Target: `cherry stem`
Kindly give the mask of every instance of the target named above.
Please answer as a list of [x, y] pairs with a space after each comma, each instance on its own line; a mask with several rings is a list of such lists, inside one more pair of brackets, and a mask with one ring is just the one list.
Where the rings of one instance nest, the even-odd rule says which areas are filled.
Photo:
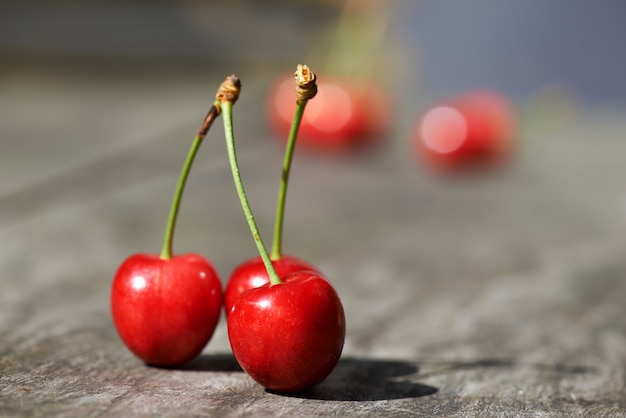
[[284, 214], [287, 188], [298, 131], [300, 126], [306, 105], [317, 93], [316, 78], [314, 73], [305, 65], [298, 65], [294, 77], [296, 84], [296, 97], [297, 95], [296, 107], [289, 134], [286, 146], [283, 163], [281, 180], [279, 188], [274, 229], [273, 243], [270, 258], [275, 261], [282, 257], [282, 243], [284, 219]]
[[183, 193], [192, 165], [199, 148], [207, 133], [214, 121], [220, 114], [219, 102], [216, 100], [212, 106], [197, 132], [182, 168], [175, 191], [170, 210], [165, 232], [163, 244], [160, 256], [161, 259], [166, 260], [172, 258], [173, 252], [173, 240], [175, 229]]
[[359, 76], [356, 81], [365, 80], [371, 80], [376, 64], [381, 60], [375, 55], [381, 50], [390, 19], [389, 3], [378, 0], [346, 0], [343, 5], [339, 21], [335, 31], [330, 50], [327, 54], [324, 69], [326, 74], [331, 74], [349, 77]]
[[282, 283], [271, 261], [268, 253], [261, 236], [247, 198], [241, 177], [236, 153], [232, 117], [232, 112], [233, 100], [227, 99], [222, 99], [221, 105], [228, 156], [233, 178], [238, 196], [249, 227], [256, 245], [269, 277], [271, 285], [281, 284]]

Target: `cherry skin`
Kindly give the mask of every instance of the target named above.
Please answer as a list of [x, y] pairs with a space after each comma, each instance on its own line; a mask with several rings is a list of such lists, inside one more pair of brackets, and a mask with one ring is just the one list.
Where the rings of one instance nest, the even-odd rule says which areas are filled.
[[345, 315], [340, 299], [330, 283], [318, 273], [310, 271], [298, 271], [282, 278], [282, 284], [267, 285], [244, 292], [236, 301], [228, 317], [228, 336], [233, 353], [243, 370], [266, 389], [278, 392], [291, 392], [303, 390], [319, 383], [331, 373], [340, 358], [345, 338]]
[[492, 168], [503, 164], [510, 159], [516, 130], [516, 120], [513, 107], [507, 98], [495, 92], [485, 90], [469, 92], [454, 99], [429, 109], [414, 127], [413, 134], [416, 154], [431, 167], [449, 171], [471, 168]]
[[[385, 94], [379, 87], [370, 82], [358, 82], [354, 80], [329, 78], [317, 83], [318, 93], [308, 104], [299, 129], [298, 138], [298, 146], [306, 150], [331, 154], [343, 153], [368, 145], [380, 138], [388, 128], [390, 119], [389, 104]], [[288, 135], [297, 101], [293, 91], [293, 77], [281, 77], [270, 90], [266, 104], [268, 124], [282, 141]]]
[[[225, 289], [224, 294], [224, 304], [226, 315], [228, 316], [236, 300], [241, 294], [250, 289], [260, 287], [269, 282], [270, 280], [262, 259], [259, 255], [245, 261], [237, 266], [232, 272]], [[286, 276], [297, 271], [308, 270], [319, 272], [317, 268], [302, 259], [287, 255], [282, 255], [280, 259], [271, 261], [279, 277]]]
[[183, 364], [193, 359], [201, 352], [212, 336], [220, 317], [222, 297], [221, 284], [216, 271], [209, 261], [197, 254], [187, 254], [165, 259], [153, 254], [134, 254], [126, 259], [119, 268], [113, 280], [111, 295], [111, 308], [114, 324], [122, 340], [133, 353], [147, 364], [165, 367]]

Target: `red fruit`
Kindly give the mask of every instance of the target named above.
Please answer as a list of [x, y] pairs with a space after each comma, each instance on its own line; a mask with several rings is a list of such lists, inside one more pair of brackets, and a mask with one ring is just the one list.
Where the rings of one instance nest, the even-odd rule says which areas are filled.
[[432, 108], [423, 115], [414, 129], [414, 139], [418, 156], [432, 166], [449, 170], [464, 168], [483, 168], [501, 164], [511, 156], [512, 145], [516, 131], [516, 119], [513, 107], [506, 98], [494, 92], [482, 91], [473, 91], [443, 104]]
[[[298, 146], [310, 150], [331, 153], [340, 153], [364, 145], [381, 136], [389, 126], [390, 113], [386, 96], [380, 88], [371, 83], [345, 79], [317, 79], [318, 93], [307, 105], [300, 127], [298, 137]], [[293, 75], [279, 79], [269, 92], [267, 103], [267, 116], [270, 128], [278, 134], [281, 140], [286, 140], [290, 129], [296, 104]]]
[[[269, 282], [269, 277], [261, 256], [257, 256], [247, 260], [237, 266], [232, 272], [225, 289], [224, 296], [224, 305], [227, 317], [235, 302], [242, 293], [250, 289], [260, 287]], [[297, 271], [308, 270], [319, 272], [314, 266], [305, 261], [289, 255], [282, 255], [280, 259], [271, 261], [279, 277], [286, 276]]]
[[244, 292], [236, 301], [228, 317], [228, 334], [232, 350], [242, 369], [256, 381], [267, 389], [280, 392], [289, 392], [302, 390], [318, 384], [328, 376], [337, 364], [343, 348], [345, 333], [345, 317], [341, 301], [330, 283], [318, 273], [309, 271], [300, 271], [284, 277], [282, 284], [267, 285]]
[[113, 280], [111, 298], [111, 307], [114, 324], [122, 340], [132, 352], [146, 363], [157, 366], [170, 366], [179, 365], [191, 360], [201, 352], [210, 339], [219, 320], [222, 299], [221, 284], [215, 269], [206, 259], [196, 254], [186, 254], [167, 259], [161, 259], [158, 255], [148, 254], [135, 254], [126, 259], [119, 268]]

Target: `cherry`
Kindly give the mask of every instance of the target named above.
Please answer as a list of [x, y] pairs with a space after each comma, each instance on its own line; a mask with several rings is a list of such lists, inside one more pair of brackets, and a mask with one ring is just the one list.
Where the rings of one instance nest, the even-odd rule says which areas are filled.
[[[279, 190], [274, 228], [273, 244], [270, 258], [280, 277], [299, 270], [317, 270], [314, 266], [303, 260], [292, 256], [284, 255], [282, 251], [282, 244], [285, 204], [288, 181], [292, 163], [294, 150], [305, 108], [307, 107], [309, 100], [316, 96], [317, 92], [315, 75], [305, 66], [299, 66], [291, 81], [293, 93], [293, 83], [295, 78], [295, 91], [297, 100], [292, 100], [292, 96], [288, 101], [294, 103], [293, 118], [287, 141]], [[258, 287], [270, 281], [262, 258], [257, 256], [244, 262], [233, 270], [225, 288], [225, 311], [227, 316], [235, 301], [242, 293], [251, 288]]]
[[176, 221], [185, 184], [197, 151], [212, 124], [220, 112], [219, 100], [225, 90], [237, 89], [238, 78], [232, 74], [221, 85], [216, 99], [195, 137], [182, 169], [171, 206], [162, 249], [160, 255], [142, 253], [131, 255], [119, 267], [113, 279], [110, 302], [113, 322], [120, 337], [129, 350], [146, 363], [157, 366], [175, 366], [190, 361], [201, 352], [212, 336], [220, 317], [222, 297], [221, 282], [215, 269], [209, 261], [196, 253], [173, 256], [172, 245]]
[[[268, 274], [261, 256], [256, 256], [245, 261], [237, 266], [232, 272], [224, 292], [224, 305], [226, 314], [228, 316], [236, 300], [241, 294], [250, 289], [262, 286], [270, 281]], [[294, 272], [304, 270], [318, 271], [318, 269], [306, 261], [290, 255], [283, 255], [279, 258], [271, 261], [280, 278]]]
[[[247, 199], [239, 171], [235, 147], [232, 120], [232, 102], [226, 98], [221, 101], [226, 141], [233, 178], [239, 199], [255, 243], [271, 281], [259, 288], [251, 289], [243, 293], [236, 300], [228, 317], [228, 336], [233, 353], [243, 370], [266, 389], [277, 391], [298, 391], [319, 383], [334, 369], [340, 357], [345, 337], [345, 315], [339, 298], [329, 282], [316, 271], [298, 271], [282, 278], [278, 274], [264, 245]], [[314, 80], [314, 75], [304, 66], [301, 73]], [[302, 87], [310, 88], [312, 83]]]
[[[316, 100], [310, 104], [301, 124], [299, 140], [305, 150], [333, 154], [343, 153], [370, 145], [382, 136], [389, 126], [390, 115], [388, 99], [383, 90], [375, 84], [367, 81], [357, 81], [344, 78], [337, 78], [318, 83], [318, 94]], [[282, 76], [270, 89], [266, 104], [267, 121], [270, 129], [276, 133], [278, 138], [284, 138], [289, 129], [296, 105], [292, 99], [292, 78]]]
[[503, 165], [511, 156], [516, 129], [515, 112], [509, 100], [504, 96], [492, 91], [480, 90], [470, 92], [431, 108], [423, 114], [413, 130], [413, 136], [416, 155], [432, 167], [448, 171], [454, 171], [471, 168], [490, 168]]
[[121, 338], [131, 352], [147, 363], [156, 366], [173, 366], [185, 363], [196, 357], [202, 350], [210, 339], [216, 327], [220, 314], [222, 297], [220, 280], [216, 271], [209, 261], [197, 254], [186, 254], [164, 259], [155, 254], [134, 254], [125, 260], [119, 268], [114, 278], [111, 296], [111, 306], [114, 323]]
[[244, 293], [235, 303], [228, 319], [228, 334], [233, 352], [243, 370], [264, 387], [270, 390], [282, 392], [298, 391], [314, 386], [326, 378], [335, 367], [341, 355], [345, 336], [345, 316], [339, 297], [329, 282], [318, 273], [310, 271], [298, 271], [282, 278], [282, 284], [267, 284]]

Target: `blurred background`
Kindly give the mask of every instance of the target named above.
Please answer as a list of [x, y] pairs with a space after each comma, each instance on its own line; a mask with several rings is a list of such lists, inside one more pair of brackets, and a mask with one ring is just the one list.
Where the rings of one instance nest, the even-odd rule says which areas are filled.
[[[327, 76], [367, 77], [387, 90], [394, 113], [388, 138], [395, 156], [405, 163], [412, 127], [423, 110], [437, 101], [473, 89], [492, 89], [508, 97], [515, 105], [524, 130], [543, 136], [562, 131], [591, 113], [621, 117], [626, 99], [626, 28], [626, 5], [620, 0], [597, 2], [582, 0], [525, 1], [477, 0], [451, 3], [432, 0], [292, 1], [115, 1], [25, 0], [0, 3], [0, 176], [1, 222], [93, 197], [95, 187], [115, 189], [135, 176], [130, 170], [142, 171], [136, 178], [149, 179], [156, 176], [173, 177], [181, 158], [166, 157], [168, 151], [181, 148], [172, 138], [190, 134], [212, 101], [215, 90], [226, 74], [237, 72], [245, 88], [239, 104], [244, 120], [241, 128], [253, 135], [242, 135], [240, 140], [257, 143], [272, 136], [266, 120], [266, 97], [276, 79], [293, 71], [296, 63], [308, 63], [323, 79]], [[141, 158], [151, 161], [140, 169]], [[159, 149], [149, 146], [159, 141]]]
[[[386, 86], [402, 84], [401, 91], [393, 90], [394, 100], [403, 102], [400, 124], [429, 103], [470, 89], [490, 87], [523, 104], [553, 100], [555, 104], [572, 108], [623, 105], [626, 95], [626, 59], [624, 50], [626, 6], [620, 0], [607, 0], [600, 3], [586, 0], [523, 1], [476, 0], [447, 4], [433, 0], [367, 0], [363, 2], [332, 0], [294, 2], [278, 0], [260, 2], [239, 0], [226, 2], [182, 1], [3, 1], [0, 7], [0, 85], [4, 99], [3, 125], [10, 128], [13, 111], [25, 116], [52, 94], [58, 107], [66, 101], [61, 92], [38, 89], [31, 78], [53, 80], [60, 91], [64, 85], [56, 82], [85, 82], [85, 77], [99, 78], [106, 87], [123, 95], [123, 86], [112, 80], [125, 75], [153, 79], [163, 93], [153, 92], [155, 100], [168, 100], [167, 88], [185, 75], [221, 79], [224, 69], [262, 78], [268, 86], [276, 75], [291, 71], [295, 63], [306, 62], [319, 73], [351, 73], [364, 62], [369, 76]], [[84, 92], [87, 107], [102, 98]], [[342, 13], [357, 16], [352, 22], [342, 24]], [[3, 146], [16, 141], [9, 139], [14, 132], [3, 133]], [[210, 81], [197, 88], [214, 85]]]
[[539, 0], [523, 1], [474, 0], [450, 5], [435, 1], [417, 1], [400, 20], [399, 26], [406, 28], [405, 36], [412, 41], [422, 75], [421, 86], [429, 95], [454, 94], [460, 90], [482, 86], [502, 91], [517, 98], [525, 98], [545, 86], [557, 84], [567, 87], [579, 98], [597, 104], [623, 103], [626, 91], [626, 83], [621, 75], [626, 68], [626, 54], [623, 47], [626, 36], [622, 23], [626, 10], [623, 2], [611, 0], [600, 3], [583, 0], [543, 2]]
[[[218, 63], [240, 68], [273, 67], [278, 69], [291, 68], [292, 62], [307, 58], [318, 67], [332, 68], [334, 60], [352, 61], [362, 59], [366, 48], [358, 44], [357, 37], [369, 38], [369, 56], [387, 71], [398, 65], [411, 75], [411, 85], [419, 88], [421, 100], [455, 93], [469, 88], [486, 87], [498, 89], [507, 94], [523, 97], [538, 89], [554, 83], [566, 85], [583, 99], [603, 103], [623, 102], [626, 93], [623, 21], [626, 7], [620, 0], [607, 0], [599, 3], [586, 0], [524, 1], [475, 0], [446, 5], [434, 0], [407, 1], [369, 0], [361, 2], [333, 0], [291, 2], [282, 0], [260, 2], [237, 0], [223, 3], [196, 1], [98, 1], [83, 2], [66, 0], [35, 1], [4, 1], [0, 7], [0, 53], [4, 73], [17, 66], [40, 68], [45, 65], [65, 66], [67, 70], [91, 66], [95, 69], [124, 71], [138, 66], [147, 72], [166, 67], [184, 71], [211, 71]], [[342, 10], [347, 3], [353, 14], [369, 15], [348, 39], [336, 37]]]
[[[366, 0], [266, 1], [236, 0], [225, 2], [187, 1], [132, 1], [1, 1], [0, 7], [0, 225], [10, 225], [59, 208], [83, 205], [117, 193], [161, 181], [168, 196], [185, 151], [179, 140], [189, 141], [225, 75], [236, 72], [244, 82], [236, 119], [240, 142], [249, 144], [248, 153], [260, 152], [273, 135], [266, 119], [268, 94], [277, 79], [293, 71], [297, 63], [308, 63], [322, 80], [330, 76], [364, 77], [384, 87], [394, 113], [386, 137], [388, 146], [375, 156], [387, 167], [404, 165], [414, 170], [416, 161], [407, 154], [414, 124], [422, 112], [437, 101], [474, 89], [493, 89], [513, 101], [525, 133], [531, 132], [542, 140], [558, 132], [567, 137], [567, 130], [590, 115], [600, 116], [601, 123], [586, 124], [576, 134], [592, 140], [599, 132], [609, 140], [621, 138], [620, 122], [626, 99], [626, 27], [626, 6], [622, 1], [556, 0], [551, 1], [475, 0], [451, 3], [432, 0]], [[134, 214], [131, 209], [101, 221], [152, 232], [167, 210], [169, 197], [160, 200], [152, 217]], [[204, 171], [220, 166], [220, 181], [230, 184], [221, 150], [211, 149], [211, 163], [196, 168], [198, 177], [206, 178]], [[283, 148], [274, 146], [272, 168], [278, 164]], [[185, 233], [200, 234], [197, 228], [182, 223]], [[238, 205], [234, 198], [223, 206]], [[265, 215], [272, 218], [271, 202]], [[290, 199], [300, 199], [296, 189]], [[316, 161], [310, 172], [319, 171]], [[145, 247], [141, 239], [134, 246]]]
[[[550, 113], [553, 119], [571, 120], [583, 109], [622, 107], [626, 97], [626, 30], [623, 25], [626, 7], [620, 0], [607, 0], [599, 3], [586, 0], [523, 1], [475, 0], [450, 4], [432, 0], [298, 1], [277, 0], [260, 2], [240, 0], [225, 2], [185, 1], [4, 1], [0, 3], [0, 115], [2, 127], [1, 146], [16, 149], [10, 156], [5, 152], [1, 161], [4, 173], [22, 174], [17, 156], [32, 153], [27, 147], [38, 142], [33, 136], [54, 133], [70, 138], [81, 124], [107, 130], [107, 142], [130, 141], [133, 120], [147, 130], [142, 114], [152, 109], [138, 107], [135, 114], [120, 115], [114, 126], [102, 120], [103, 110], [120, 110], [118, 99], [132, 107], [134, 100], [146, 99], [153, 104], [180, 101], [180, 106], [172, 106], [171, 124], [179, 117], [195, 117], [202, 106], [190, 91], [207, 88], [207, 98], [224, 73], [237, 72], [261, 100], [277, 76], [291, 71], [296, 63], [307, 62], [317, 73], [351, 75], [362, 65], [367, 76], [386, 87], [403, 86], [389, 90], [398, 113], [393, 125], [404, 140], [414, 117], [432, 102], [473, 88], [493, 88], [515, 101], [534, 122], [541, 121], [541, 113]], [[60, 152], [48, 141], [39, 151]], [[127, 84], [144, 90], [131, 92]]]
[[[479, 0], [450, 3], [433, 0], [269, 1], [111, 1], [5, 1], [0, 4], [0, 119], [0, 222], [7, 224], [58, 207], [81, 203], [148, 180], [175, 178], [182, 156], [178, 138], [189, 138], [213, 100], [215, 89], [227, 74], [235, 71], [243, 81], [243, 93], [238, 104], [240, 139], [261, 149], [272, 136], [266, 120], [268, 93], [278, 78], [293, 71], [296, 63], [307, 63], [321, 76], [365, 77], [383, 87], [389, 95], [393, 116], [385, 150], [377, 155], [391, 164], [416, 167], [407, 154], [412, 127], [420, 113], [437, 101], [473, 89], [493, 89], [514, 102], [525, 133], [532, 131], [542, 138], [567, 129], [590, 114], [621, 118], [626, 98], [626, 28], [626, 5], [618, 0], [595, 2], [584, 0], [523, 1]], [[212, 150], [216, 164], [226, 165], [225, 159]], [[619, 130], [608, 130], [606, 136], [617, 139]], [[597, 125], [585, 125], [591, 139]], [[273, 148], [278, 160], [283, 148]]]

